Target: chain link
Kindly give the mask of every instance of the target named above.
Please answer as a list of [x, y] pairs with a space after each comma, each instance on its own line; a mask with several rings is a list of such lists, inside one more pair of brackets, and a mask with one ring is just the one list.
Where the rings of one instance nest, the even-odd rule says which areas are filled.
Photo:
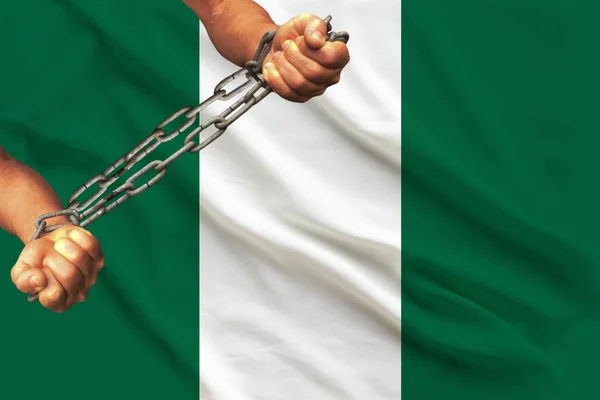
[[[277, 29], [264, 34], [251, 61], [247, 62], [245, 66], [222, 80], [214, 89], [214, 94], [195, 107], [185, 107], [176, 112], [159, 124], [151, 134], [112, 164], [102, 173], [91, 178], [74, 192], [69, 198], [67, 207], [63, 210], [42, 215], [35, 222], [36, 231], [31, 240], [38, 239], [42, 234], [54, 231], [64, 224], [47, 226], [46, 220], [58, 216], [67, 216], [73, 225], [85, 227], [131, 198], [145, 191], [163, 179], [170, 164], [186, 153], [197, 153], [220, 137], [232, 123], [270, 94], [272, 90], [265, 81], [262, 75], [262, 65], [271, 48]], [[182, 146], [165, 160], [152, 160], [109, 193], [102, 197], [121, 177], [162, 144], [170, 141], [187, 132]], [[187, 133], [199, 118], [200, 112], [213, 103], [230, 100], [243, 94], [241, 97], [217, 116], [213, 117]], [[349, 35], [345, 32], [331, 32], [331, 16], [327, 16], [324, 20], [327, 24], [327, 40], [348, 43]], [[168, 133], [164, 130], [167, 126], [183, 116], [187, 119], [179, 128]], [[225, 88], [228, 84], [245, 78], [244, 82], [228, 92]], [[38, 293], [29, 295], [29, 302], [38, 301]], [[86, 201], [81, 200], [82, 196], [90, 192], [92, 194]], [[210, 128], [215, 131], [208, 134]], [[149, 174], [152, 169], [155, 174]]]

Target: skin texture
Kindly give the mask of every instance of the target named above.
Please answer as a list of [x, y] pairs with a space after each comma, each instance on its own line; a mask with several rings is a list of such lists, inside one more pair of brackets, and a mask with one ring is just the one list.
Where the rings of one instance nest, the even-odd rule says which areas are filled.
[[[56, 312], [61, 312], [86, 299], [89, 290], [96, 282], [98, 273], [104, 264], [104, 258], [98, 240], [86, 230], [69, 224], [32, 242], [30, 240], [35, 230], [34, 223], [39, 215], [61, 210], [62, 206], [57, 195], [50, 186], [37, 172], [16, 160], [0, 146], [0, 205], [0, 227], [21, 239], [25, 247], [11, 271], [11, 278], [17, 289], [24, 293], [39, 293], [39, 301], [45, 307]], [[49, 225], [69, 223], [65, 216], [46, 220]]]
[[239, 66], [252, 59], [257, 46], [263, 34], [267, 31], [280, 28], [273, 42], [273, 46], [263, 65], [263, 74], [265, 79], [277, 94], [290, 101], [303, 103], [316, 96], [323, 94], [327, 88], [339, 82], [342, 70], [348, 64], [350, 57], [346, 44], [339, 42], [325, 42], [326, 25], [319, 16], [307, 14], [298, 15], [280, 26], [274, 23], [267, 12], [252, 0], [183, 0], [187, 5], [196, 13], [205, 27], [214, 46], [224, 58]]

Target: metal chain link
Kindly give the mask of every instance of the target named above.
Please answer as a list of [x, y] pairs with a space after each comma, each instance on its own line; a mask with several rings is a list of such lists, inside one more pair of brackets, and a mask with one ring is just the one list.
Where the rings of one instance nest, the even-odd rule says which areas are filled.
[[[65, 224], [47, 226], [46, 220], [58, 216], [67, 216], [73, 225], [85, 227], [131, 198], [145, 191], [163, 179], [169, 165], [185, 153], [197, 153], [221, 136], [231, 124], [273, 91], [262, 77], [262, 65], [271, 48], [277, 30], [264, 33], [253, 58], [240, 69], [217, 84], [213, 95], [195, 107], [185, 107], [170, 116], [157, 126], [151, 134], [112, 164], [102, 173], [91, 178], [74, 192], [69, 198], [67, 208], [57, 212], [48, 213], [40, 216], [35, 223], [36, 231], [31, 240], [38, 239], [42, 234], [54, 231]], [[182, 146], [165, 160], [153, 160], [146, 165], [105, 196], [101, 198], [123, 175], [162, 144], [170, 141], [189, 130], [199, 118], [199, 113], [208, 106], [219, 101], [227, 101], [244, 93], [241, 97], [217, 116], [211, 118], [185, 135]], [[327, 41], [340, 41], [347, 43], [349, 39], [348, 32], [331, 32], [331, 16], [327, 16], [324, 20], [327, 24]], [[169, 133], [164, 130], [166, 126], [182, 116], [188, 119], [178, 128]], [[242, 77], [245, 81], [229, 92], [224, 87]], [[88, 200], [81, 202], [82, 194], [95, 191]], [[29, 302], [38, 301], [38, 293], [28, 295]], [[215, 128], [214, 132], [206, 134], [210, 128]], [[200, 138], [202, 132], [205, 136]]]

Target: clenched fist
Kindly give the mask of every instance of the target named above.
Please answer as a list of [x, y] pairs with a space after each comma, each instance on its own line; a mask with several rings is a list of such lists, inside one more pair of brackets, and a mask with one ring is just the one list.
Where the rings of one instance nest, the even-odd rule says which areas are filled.
[[321, 18], [310, 14], [302, 14], [280, 26], [274, 39], [272, 48], [265, 60], [263, 66], [263, 76], [272, 89], [283, 98], [295, 102], [305, 102], [311, 98], [323, 94], [327, 88], [339, 82], [342, 69], [346, 66], [350, 59], [349, 50], [344, 42], [326, 42], [327, 25]]
[[12, 281], [22, 293], [39, 293], [39, 301], [45, 307], [59, 313], [86, 299], [89, 288], [95, 284], [99, 270], [104, 266], [104, 257], [97, 239], [87, 231], [82, 228], [71, 225], [66, 225], [27, 244], [16, 263], [11, 272]]

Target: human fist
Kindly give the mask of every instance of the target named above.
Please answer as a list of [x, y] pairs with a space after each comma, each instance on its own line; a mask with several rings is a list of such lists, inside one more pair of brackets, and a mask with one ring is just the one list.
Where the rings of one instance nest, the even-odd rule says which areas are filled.
[[274, 91], [282, 97], [290, 101], [302, 103], [313, 97], [321, 95], [325, 92], [327, 88], [339, 82], [342, 69], [346, 66], [350, 59], [349, 51], [345, 43], [336, 41], [332, 42], [326, 42], [327, 25], [321, 18], [308, 14], [302, 14], [280, 26], [276, 35], [273, 40], [273, 45], [263, 64], [263, 75], [266, 81]]
[[44, 307], [59, 313], [86, 299], [89, 288], [95, 284], [99, 270], [104, 266], [104, 257], [97, 239], [84, 229], [68, 224], [27, 244], [18, 259], [11, 271], [11, 277], [13, 282], [22, 293], [39, 293], [39, 301]]

